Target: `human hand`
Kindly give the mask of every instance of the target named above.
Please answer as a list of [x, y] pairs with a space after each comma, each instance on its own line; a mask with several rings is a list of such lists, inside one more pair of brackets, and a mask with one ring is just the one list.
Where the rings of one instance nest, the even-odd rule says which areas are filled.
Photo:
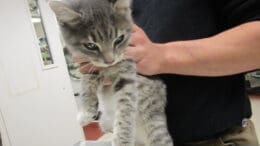
[[162, 44], [157, 44], [152, 42], [147, 36], [143, 30], [136, 25], [133, 26], [133, 31], [129, 47], [127, 48], [125, 52], [125, 56], [134, 60], [137, 64], [137, 72], [144, 75], [151, 75], [160, 74], [161, 72], [161, 68], [163, 67], [163, 63], [164, 51], [162, 48]]
[[86, 57], [82, 57], [76, 54], [74, 54], [73, 53], [72, 58], [74, 62], [79, 64], [80, 65], [80, 69], [79, 69], [82, 74], [89, 74], [97, 72], [101, 70], [103, 68], [95, 67], [93, 64], [92, 65]]

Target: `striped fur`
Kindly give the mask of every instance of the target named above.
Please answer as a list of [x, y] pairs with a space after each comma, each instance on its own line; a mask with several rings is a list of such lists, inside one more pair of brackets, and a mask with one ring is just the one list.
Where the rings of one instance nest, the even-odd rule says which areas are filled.
[[[82, 96], [77, 99], [79, 108], [78, 120], [83, 127], [94, 119], [98, 113], [98, 110], [102, 112], [99, 120], [102, 130], [106, 132], [113, 132], [113, 136], [112, 146], [174, 146], [167, 129], [166, 118], [164, 109], [166, 104], [166, 88], [162, 81], [158, 79], [150, 79], [136, 74], [136, 70], [135, 63], [131, 60], [124, 59], [123, 56], [124, 49], [128, 46], [131, 33], [132, 23], [130, 7], [130, 0], [65, 0], [67, 1], [57, 2], [50, 1], [50, 5], [59, 20], [60, 28], [67, 46], [70, 47], [73, 52], [89, 59], [94, 66], [106, 67], [98, 74], [90, 74], [84, 75], [82, 82]], [[105, 84], [108, 80], [113, 84]]]

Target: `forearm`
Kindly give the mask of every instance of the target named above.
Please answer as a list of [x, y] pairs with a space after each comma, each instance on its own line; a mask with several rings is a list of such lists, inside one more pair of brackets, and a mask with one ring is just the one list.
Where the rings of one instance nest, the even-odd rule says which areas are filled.
[[164, 52], [165, 59], [161, 69], [161, 73], [170, 73], [190, 75], [205, 76], [219, 76], [235, 74], [243, 72], [260, 68], [260, 22], [251, 22], [239, 26], [232, 29], [224, 32], [212, 37], [198, 40], [185, 41], [173, 42], [161, 45]]

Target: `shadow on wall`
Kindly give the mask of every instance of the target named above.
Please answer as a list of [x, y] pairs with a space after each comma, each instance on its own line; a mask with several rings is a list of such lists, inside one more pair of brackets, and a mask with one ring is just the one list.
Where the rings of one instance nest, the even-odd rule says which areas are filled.
[[0, 146], [2, 146], [2, 142], [1, 133], [0, 134]]

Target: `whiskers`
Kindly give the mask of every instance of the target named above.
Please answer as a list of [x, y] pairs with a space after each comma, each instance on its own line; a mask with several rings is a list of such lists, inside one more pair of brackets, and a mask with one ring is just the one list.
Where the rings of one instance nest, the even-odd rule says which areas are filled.
[[90, 65], [89, 74], [91, 74], [96, 73], [98, 70], [96, 66], [91, 63], [88, 64]]

